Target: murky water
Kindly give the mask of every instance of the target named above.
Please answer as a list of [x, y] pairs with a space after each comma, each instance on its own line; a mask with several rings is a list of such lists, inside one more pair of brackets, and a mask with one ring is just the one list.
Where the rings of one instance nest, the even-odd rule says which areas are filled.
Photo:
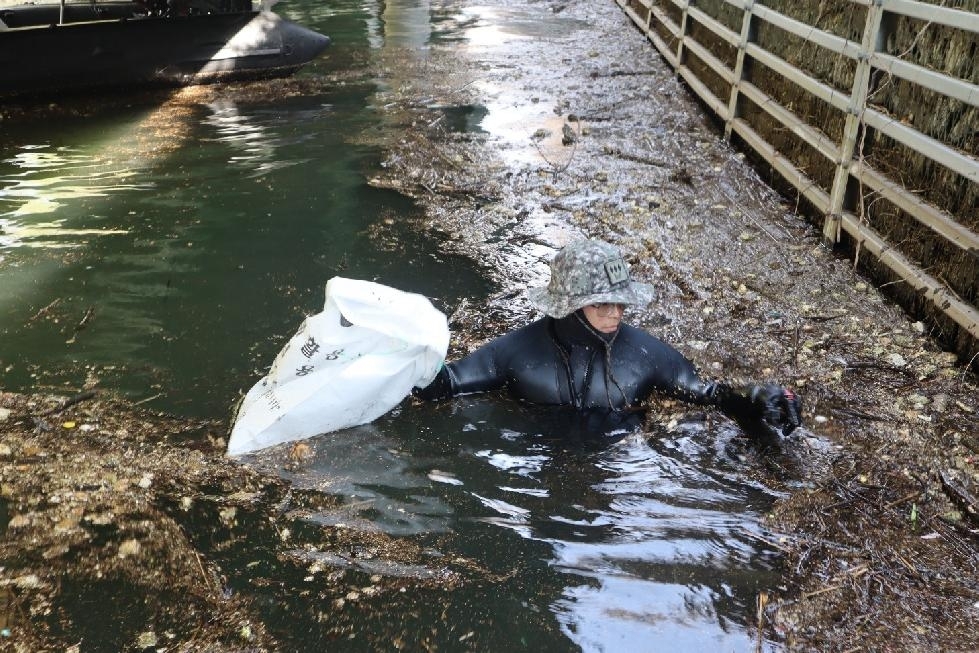
[[[377, 153], [353, 144], [349, 137], [376, 120], [369, 109], [374, 84], [357, 80], [344, 86], [278, 100], [275, 85], [288, 90], [289, 81], [256, 85], [255, 98], [239, 88], [231, 99], [211, 87], [161, 95], [139, 96], [99, 111], [81, 99], [83, 118], [62, 110], [35, 122], [3, 123], [0, 139], [0, 254], [4, 280], [0, 287], [0, 382], [10, 390], [78, 390], [88, 379], [125, 392], [136, 400], [153, 399], [151, 405], [188, 414], [224, 415], [240, 389], [249, 385], [305, 314], [321, 309], [324, 282], [334, 275], [373, 279], [427, 295], [449, 310], [462, 295], [486, 293], [487, 287], [469, 263], [439, 254], [439, 243], [416, 229], [417, 209], [402, 196], [368, 187], [364, 172], [376, 165]], [[337, 40], [329, 55], [304, 71], [309, 79], [325, 76], [330, 65], [349, 66], [359, 52], [363, 62], [372, 15], [356, 6], [324, 8], [313, 3], [305, 21]]]
[[[365, 523], [392, 535], [408, 537], [433, 551], [429, 566], [385, 570], [381, 562], [348, 580], [353, 587], [373, 574], [422, 576], [435, 573], [447, 556], [468, 556], [485, 568], [472, 584], [432, 600], [420, 591], [410, 615], [399, 611], [379, 614], [367, 607], [356, 639], [345, 643], [344, 650], [371, 650], [370, 642], [414, 628], [421, 632], [438, 623], [432, 643], [450, 650], [552, 650], [621, 651], [701, 650], [738, 651], [756, 650], [744, 624], [751, 619], [756, 595], [776, 582], [777, 557], [759, 545], [757, 520], [776, 496], [749, 478], [759, 463], [730, 432], [710, 432], [704, 423], [692, 419], [669, 433], [604, 432], [568, 413], [487, 397], [470, 397], [439, 405], [408, 405], [370, 425], [313, 439], [314, 458], [292, 471], [284, 451], [272, 450], [250, 461], [261, 468], [279, 471], [298, 488], [315, 489], [336, 498], [345, 509], [308, 514], [308, 521], [351, 527]], [[316, 610], [305, 603], [290, 610], [282, 630], [302, 633], [302, 642], [320, 642], [305, 613]], [[462, 647], [457, 638], [468, 633], [473, 641]], [[499, 579], [491, 583], [479, 580], [485, 575]]]
[[[427, 295], [448, 311], [464, 296], [484, 298], [492, 289], [473, 263], [441, 254], [438, 242], [418, 227], [419, 210], [408, 200], [364, 183], [380, 154], [347, 138], [381, 119], [371, 105], [375, 83], [358, 71], [380, 47], [408, 48], [421, 58], [430, 42], [493, 42], [502, 27], [531, 39], [542, 29], [536, 15], [431, 7], [426, 1], [381, 5], [304, 0], [280, 5], [280, 12], [333, 37], [332, 50], [299, 76], [309, 84], [300, 93], [287, 81], [224, 92], [212, 89], [124, 97], [0, 124], [0, 388], [71, 393], [93, 381], [150, 405], [184, 414], [224, 417], [237, 396], [257, 379], [305, 314], [320, 310], [324, 282], [334, 274], [375, 280]], [[275, 635], [290, 650], [371, 650], [389, 633], [417, 632], [442, 650], [754, 650], [754, 597], [774, 583], [774, 552], [759, 543], [757, 522], [776, 495], [750, 478], [757, 463], [730, 434], [693, 421], [667, 433], [601, 436], [564, 416], [486, 396], [439, 405], [407, 404], [373, 424], [312, 440], [315, 458], [300, 467], [285, 464], [281, 450], [252, 461], [350, 508], [307, 515], [308, 522], [371, 529], [418, 543], [436, 560], [457, 555], [479, 562], [479, 579], [451, 592], [409, 591], [398, 604], [366, 601], [353, 611], [353, 637], [341, 643], [324, 639], [318, 624], [336, 604], [310, 599], [308, 579], [280, 578], [266, 591], [241, 570], [234, 590], [256, 596]], [[472, 106], [446, 107], [446, 118], [459, 130], [492, 129], [515, 118]], [[433, 574], [427, 565], [378, 564], [360, 571], [362, 577]], [[325, 83], [338, 68], [347, 72], [343, 84]]]

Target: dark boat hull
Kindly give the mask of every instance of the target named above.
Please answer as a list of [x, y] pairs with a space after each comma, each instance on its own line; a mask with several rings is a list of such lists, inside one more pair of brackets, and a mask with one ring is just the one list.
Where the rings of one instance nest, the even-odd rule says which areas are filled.
[[284, 76], [290, 74], [320, 54], [329, 45], [329, 38], [267, 11], [175, 17], [144, 17], [0, 31], [0, 95], [46, 94], [59, 91], [111, 86], [182, 85], [248, 78]]

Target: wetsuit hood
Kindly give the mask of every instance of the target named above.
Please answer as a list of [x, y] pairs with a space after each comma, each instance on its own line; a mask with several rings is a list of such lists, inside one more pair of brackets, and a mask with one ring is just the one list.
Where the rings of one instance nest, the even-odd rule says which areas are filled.
[[560, 342], [569, 345], [576, 345], [594, 348], [609, 348], [620, 330], [608, 334], [600, 332], [589, 323], [581, 308], [569, 315], [561, 319], [552, 318], [554, 326], [554, 332]]

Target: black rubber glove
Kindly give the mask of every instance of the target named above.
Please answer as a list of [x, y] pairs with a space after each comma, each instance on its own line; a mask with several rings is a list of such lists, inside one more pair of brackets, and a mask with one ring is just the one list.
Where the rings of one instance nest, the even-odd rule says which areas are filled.
[[790, 389], [775, 385], [774, 384], [751, 386], [749, 395], [754, 411], [756, 410], [762, 425], [771, 435], [786, 436], [801, 425], [801, 402], [798, 396]]
[[428, 401], [437, 400], [450, 397], [452, 396], [452, 388], [450, 376], [447, 368], [443, 366], [432, 382], [427, 386], [423, 388], [416, 387], [412, 389], [412, 394], [416, 397]]
[[737, 421], [746, 435], [777, 440], [789, 434], [797, 427], [801, 425], [801, 403], [797, 395], [791, 390], [774, 384], [752, 385], [736, 388], [720, 382], [712, 387], [710, 391], [714, 403], [724, 412]]

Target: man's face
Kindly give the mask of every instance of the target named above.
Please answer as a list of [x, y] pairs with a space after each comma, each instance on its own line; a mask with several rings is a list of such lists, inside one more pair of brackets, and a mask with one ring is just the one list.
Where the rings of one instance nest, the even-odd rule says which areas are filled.
[[586, 305], [582, 310], [590, 325], [598, 331], [604, 333], [613, 333], [619, 328], [624, 312], [625, 304], [603, 303]]

